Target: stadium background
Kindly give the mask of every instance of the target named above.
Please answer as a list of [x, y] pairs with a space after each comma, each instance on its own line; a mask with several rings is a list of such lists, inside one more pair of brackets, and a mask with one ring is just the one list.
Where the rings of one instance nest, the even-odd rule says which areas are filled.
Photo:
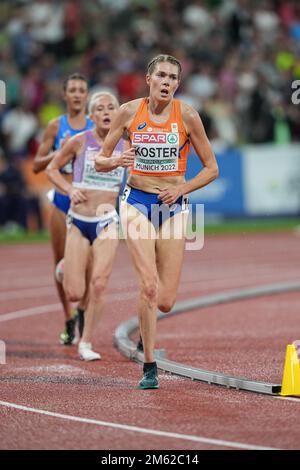
[[[292, 102], [292, 82], [300, 78], [300, 4], [296, 1], [268, 0], [264, 1], [244, 0], [147, 0], [97, 0], [34, 1], [26, 0], [10, 1], [2, 0], [0, 6], [0, 78], [6, 84], [6, 106], [1, 106], [0, 117], [0, 229], [2, 233], [11, 233], [22, 228], [31, 232], [45, 229], [47, 213], [46, 191], [49, 185], [44, 175], [33, 175], [31, 169], [32, 160], [44, 129], [50, 119], [64, 112], [61, 90], [62, 80], [71, 72], [80, 71], [88, 77], [92, 93], [96, 88], [105, 87], [118, 94], [121, 103], [147, 94], [144, 77], [147, 61], [157, 53], [166, 52], [175, 55], [183, 64], [183, 79], [177, 96], [192, 105], [199, 111], [217, 156], [220, 169], [220, 177], [212, 185], [192, 195], [191, 201], [204, 203], [207, 221], [218, 221], [234, 217], [298, 216], [300, 212], [300, 145], [300, 107]], [[192, 176], [199, 166], [196, 156], [191, 155], [188, 170], [188, 178]]]

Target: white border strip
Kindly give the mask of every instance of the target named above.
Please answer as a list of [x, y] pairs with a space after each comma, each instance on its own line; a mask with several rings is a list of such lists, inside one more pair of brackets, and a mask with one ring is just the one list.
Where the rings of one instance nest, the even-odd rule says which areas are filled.
[[275, 396], [272, 398], [274, 398], [286, 401], [290, 401], [297, 402], [299, 405], [300, 401], [300, 397], [298, 398], [294, 397], [280, 396]]
[[3, 401], [0, 401], [0, 406], [39, 414], [48, 416], [82, 423], [91, 424], [104, 427], [108, 427], [125, 431], [147, 434], [164, 437], [182, 440], [186, 440], [200, 443], [233, 448], [251, 450], [280, 450], [275, 448], [258, 446], [236, 442], [216, 439], [212, 439], [198, 436], [175, 433], [162, 431], [127, 425], [85, 418], [42, 410], [15, 404]]

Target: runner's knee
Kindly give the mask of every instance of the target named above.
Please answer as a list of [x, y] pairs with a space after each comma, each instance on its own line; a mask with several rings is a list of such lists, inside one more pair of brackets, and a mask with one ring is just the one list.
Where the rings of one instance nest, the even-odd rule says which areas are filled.
[[68, 287], [64, 287], [64, 289], [67, 299], [71, 302], [76, 302], [80, 301], [83, 296], [84, 292], [84, 289]]
[[159, 300], [158, 307], [162, 312], [166, 313], [170, 312], [173, 307], [175, 303], [176, 298], [164, 298]]
[[97, 276], [91, 280], [91, 286], [89, 294], [90, 299], [95, 300], [99, 299], [100, 296], [104, 294], [106, 288], [107, 282], [107, 276]]
[[63, 282], [63, 287], [66, 295], [69, 302], [77, 302], [82, 299], [83, 296], [85, 291], [85, 287], [84, 283], [77, 284], [72, 286], [67, 283]]
[[141, 287], [142, 294], [147, 300], [151, 302], [155, 302], [157, 301], [158, 293], [158, 282], [156, 277], [151, 277], [153, 278], [144, 279], [142, 283], [142, 289]]

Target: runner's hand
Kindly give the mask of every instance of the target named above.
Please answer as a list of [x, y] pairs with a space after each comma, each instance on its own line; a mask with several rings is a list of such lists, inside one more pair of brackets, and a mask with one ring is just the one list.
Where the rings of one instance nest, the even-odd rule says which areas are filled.
[[119, 158], [119, 166], [126, 168], [133, 168], [135, 157], [135, 149], [136, 148], [132, 147], [131, 148], [123, 152], [121, 156]]
[[75, 205], [87, 201], [87, 197], [84, 191], [80, 191], [79, 189], [72, 188], [70, 194], [70, 198], [71, 200]]
[[176, 202], [177, 199], [183, 194], [182, 191], [180, 184], [176, 186], [172, 185], [173, 186], [168, 186], [162, 189], [158, 195], [158, 198], [164, 203], [170, 205]]

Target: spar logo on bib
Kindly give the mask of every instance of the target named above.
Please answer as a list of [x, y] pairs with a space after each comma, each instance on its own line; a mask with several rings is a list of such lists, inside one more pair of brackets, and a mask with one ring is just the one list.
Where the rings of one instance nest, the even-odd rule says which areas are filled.
[[164, 144], [167, 142], [167, 138], [166, 133], [151, 133], [145, 132], [141, 133], [135, 132], [133, 134], [133, 144]]
[[167, 140], [168, 142], [169, 143], [173, 145], [177, 144], [178, 140], [178, 135], [173, 133], [174, 134], [168, 134]]

